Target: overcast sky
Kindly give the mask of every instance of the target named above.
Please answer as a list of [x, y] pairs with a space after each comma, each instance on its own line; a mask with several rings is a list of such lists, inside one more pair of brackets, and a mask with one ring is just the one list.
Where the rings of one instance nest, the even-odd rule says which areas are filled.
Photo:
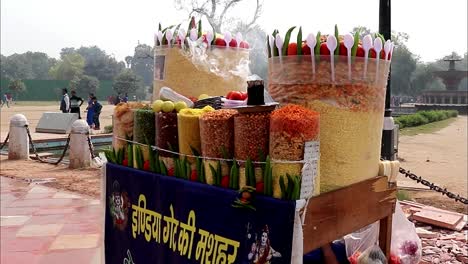
[[[41, 51], [57, 58], [61, 48], [97, 45], [120, 60], [129, 55], [133, 55], [133, 50], [138, 41], [151, 45], [157, 23], [161, 22], [166, 25], [179, 23], [185, 19], [188, 13], [176, 10], [171, 0], [40, 0], [1, 0], [1, 54], [7, 55], [29, 51]], [[408, 47], [424, 61], [431, 61], [455, 51], [461, 54], [467, 53], [467, 0], [392, 0], [392, 29], [408, 33], [410, 37]], [[308, 0], [265, 0], [262, 15], [258, 22], [268, 33], [277, 28], [284, 33], [288, 27], [302, 25], [305, 37], [309, 32], [333, 33], [334, 24], [338, 24], [341, 33], [349, 31], [355, 26], [365, 26], [373, 30], [378, 30], [378, 0], [357, 0], [353, 1], [337, 0], [316, 1]], [[248, 10], [252, 9], [253, 0], [244, 0], [245, 4], [239, 4], [233, 12], [237, 16], [247, 19]]]

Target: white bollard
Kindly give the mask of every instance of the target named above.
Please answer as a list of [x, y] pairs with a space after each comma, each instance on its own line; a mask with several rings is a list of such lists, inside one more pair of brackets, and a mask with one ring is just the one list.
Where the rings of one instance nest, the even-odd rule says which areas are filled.
[[69, 161], [70, 159], [69, 168], [73, 169], [89, 167], [91, 163], [91, 154], [89, 149], [88, 140], [88, 136], [90, 129], [86, 121], [81, 119], [73, 122], [71, 129], [71, 134], [69, 148]]
[[25, 126], [29, 124], [26, 118], [23, 114], [15, 114], [10, 120], [9, 140], [8, 145], [8, 160], [18, 160], [22, 159], [25, 160], [29, 159], [29, 140]]

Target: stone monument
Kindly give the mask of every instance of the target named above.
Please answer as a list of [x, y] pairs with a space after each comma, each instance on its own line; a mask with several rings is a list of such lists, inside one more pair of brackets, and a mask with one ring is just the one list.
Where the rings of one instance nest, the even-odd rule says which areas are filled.
[[449, 63], [449, 68], [445, 71], [437, 71], [433, 72], [433, 75], [441, 79], [445, 86], [446, 90], [425, 91], [422, 95], [423, 104], [416, 104], [416, 108], [419, 110], [458, 110], [460, 114], [467, 114], [468, 104], [468, 91], [458, 90], [459, 85], [462, 80], [468, 76], [468, 71], [458, 70], [455, 67], [455, 62], [462, 60], [452, 57], [443, 60]]
[[35, 131], [39, 133], [49, 133], [66, 134], [70, 133], [71, 128], [74, 121], [78, 120], [78, 114], [74, 113], [67, 113], [49, 112], [45, 112], [40, 119], [37, 126]]

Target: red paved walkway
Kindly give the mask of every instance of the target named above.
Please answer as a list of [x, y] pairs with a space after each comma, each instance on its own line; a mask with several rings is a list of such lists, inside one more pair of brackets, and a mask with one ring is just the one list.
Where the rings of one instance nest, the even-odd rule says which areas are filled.
[[0, 196], [0, 220], [1, 254], [0, 264], [53, 264], [58, 263], [75, 264], [84, 264], [88, 263], [97, 264], [103, 263], [102, 256], [102, 217], [103, 213], [99, 200], [87, 198], [76, 194], [61, 191], [39, 185], [29, 184], [0, 176], [1, 191]]

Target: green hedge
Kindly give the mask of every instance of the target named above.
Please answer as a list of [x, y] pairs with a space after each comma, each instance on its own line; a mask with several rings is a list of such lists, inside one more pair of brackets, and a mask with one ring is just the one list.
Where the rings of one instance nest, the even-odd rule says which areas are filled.
[[[70, 88], [70, 81], [66, 80], [22, 80], [26, 86], [26, 91], [17, 95], [14, 99], [16, 101], [60, 101], [62, 94], [61, 89], [65, 87]], [[96, 96], [103, 101], [107, 101], [107, 97], [111, 95], [115, 95], [112, 86], [113, 81], [107, 80], [101, 80]], [[3, 93], [10, 92], [8, 88], [10, 80], [2, 79], [0, 81], [0, 90], [2, 96]], [[82, 93], [78, 93], [78, 95], [85, 98], [87, 95]]]
[[421, 111], [414, 114], [402, 116], [395, 118], [395, 124], [398, 124], [400, 129], [402, 128], [418, 126], [447, 119], [453, 117], [458, 117], [458, 111], [454, 110], [435, 110], [433, 111]]

